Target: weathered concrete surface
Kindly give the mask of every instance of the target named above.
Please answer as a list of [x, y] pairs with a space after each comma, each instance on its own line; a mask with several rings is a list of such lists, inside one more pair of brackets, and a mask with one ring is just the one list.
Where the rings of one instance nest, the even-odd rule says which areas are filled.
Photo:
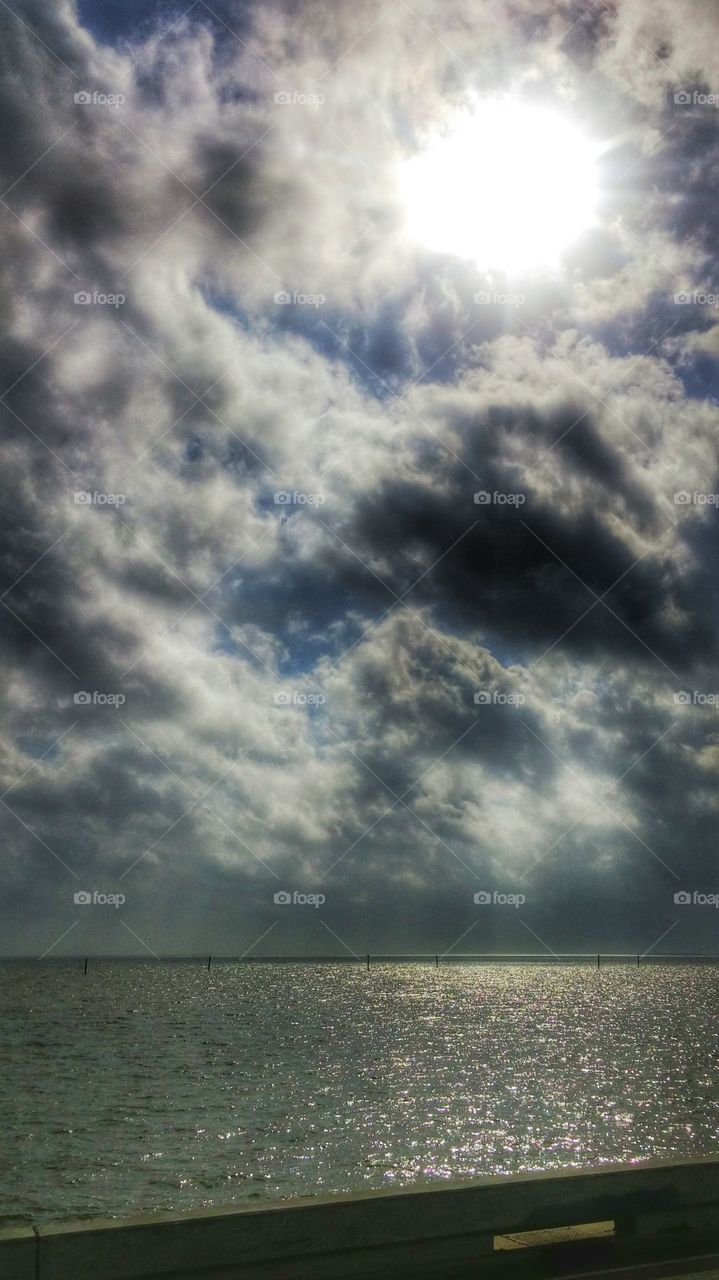
[[[39, 1264], [33, 1280], [257, 1280], [403, 1280], [460, 1280], [472, 1276], [554, 1275], [558, 1271], [600, 1270], [611, 1263], [639, 1263], [655, 1258], [719, 1251], [719, 1157], [693, 1162], [653, 1162], [595, 1170], [501, 1177], [397, 1191], [283, 1202], [262, 1207], [137, 1218], [110, 1222], [70, 1223], [39, 1228]], [[495, 1236], [602, 1221], [616, 1223], [612, 1237], [509, 1252], [495, 1251]], [[0, 1277], [6, 1278], [0, 1249]], [[696, 1248], [697, 1240], [708, 1242], [708, 1247]]]

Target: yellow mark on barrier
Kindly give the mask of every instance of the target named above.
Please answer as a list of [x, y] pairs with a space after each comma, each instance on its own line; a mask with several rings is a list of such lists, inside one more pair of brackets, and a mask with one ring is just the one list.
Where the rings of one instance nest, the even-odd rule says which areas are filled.
[[606, 1238], [615, 1235], [615, 1224], [613, 1220], [521, 1232], [494, 1236], [494, 1250], [512, 1250], [545, 1246], [597, 1238]]

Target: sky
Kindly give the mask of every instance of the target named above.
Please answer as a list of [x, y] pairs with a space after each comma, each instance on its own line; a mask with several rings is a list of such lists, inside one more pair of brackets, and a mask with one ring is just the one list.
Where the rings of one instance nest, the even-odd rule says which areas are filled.
[[718, 15], [702, 0], [357, 0], [263, 0], [262, 4], [12, 0], [0, 7], [2, 267], [0, 634], [0, 952], [4, 955], [362, 955], [366, 952], [719, 952], [717, 576], [719, 288], [716, 229]]

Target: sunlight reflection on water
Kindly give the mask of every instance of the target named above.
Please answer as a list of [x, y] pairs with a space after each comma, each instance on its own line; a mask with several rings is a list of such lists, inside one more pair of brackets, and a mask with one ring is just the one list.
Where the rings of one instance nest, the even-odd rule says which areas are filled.
[[201, 965], [95, 963], [84, 979], [76, 964], [0, 966], [1, 1088], [4, 1140], [0, 1159], [1, 1218], [7, 1222], [203, 1207], [449, 1179], [652, 1158], [692, 1157], [719, 1151], [719, 1075], [717, 1071], [718, 970], [708, 966], [564, 967], [377, 965], [369, 973], [354, 965], [216, 964], [210, 976]]

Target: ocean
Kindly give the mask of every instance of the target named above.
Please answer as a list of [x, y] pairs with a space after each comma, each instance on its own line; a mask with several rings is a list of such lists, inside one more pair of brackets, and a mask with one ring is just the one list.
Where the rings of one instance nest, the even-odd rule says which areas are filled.
[[0, 1219], [4, 1225], [261, 1203], [284, 1198], [420, 1184], [521, 1171], [578, 1168], [653, 1158], [689, 1158], [719, 1152], [719, 968], [711, 965], [614, 965], [597, 970], [585, 965], [381, 964], [367, 972], [359, 965], [295, 963], [239, 964], [139, 963], [91, 962], [86, 977], [79, 962], [0, 964]]

